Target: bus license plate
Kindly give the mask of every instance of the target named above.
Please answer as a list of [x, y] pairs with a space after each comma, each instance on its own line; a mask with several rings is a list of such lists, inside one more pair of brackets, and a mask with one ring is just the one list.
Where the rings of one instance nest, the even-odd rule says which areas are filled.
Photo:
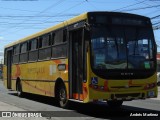
[[155, 96], [154, 91], [149, 91], [148, 94], [149, 97], [154, 97]]

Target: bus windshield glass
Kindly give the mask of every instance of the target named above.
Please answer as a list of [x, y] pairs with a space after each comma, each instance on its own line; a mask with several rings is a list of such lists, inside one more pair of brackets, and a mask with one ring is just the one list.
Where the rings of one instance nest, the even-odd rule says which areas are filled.
[[93, 69], [151, 69], [154, 67], [153, 56], [153, 39], [152, 30], [148, 27], [127, 26], [111, 25], [101, 26], [103, 25], [96, 26], [96, 25], [92, 27], [91, 44], [91, 57], [92, 65]]

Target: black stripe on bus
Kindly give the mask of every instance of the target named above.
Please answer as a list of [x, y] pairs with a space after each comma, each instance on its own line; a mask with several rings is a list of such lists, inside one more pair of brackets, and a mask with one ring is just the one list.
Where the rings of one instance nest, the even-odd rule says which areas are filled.
[[[31, 81], [44, 82], [56, 82], [56, 80], [42, 80], [30, 79], [20, 79], [23, 81]], [[70, 81], [64, 81], [62, 82], [66, 82], [66, 83]], [[16, 79], [11, 79], [14, 80], [18, 80]]]

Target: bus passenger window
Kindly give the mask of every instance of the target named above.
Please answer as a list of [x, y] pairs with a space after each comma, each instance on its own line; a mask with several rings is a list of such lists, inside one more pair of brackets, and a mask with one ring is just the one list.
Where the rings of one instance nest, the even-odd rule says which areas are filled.
[[67, 40], [67, 29], [64, 29], [63, 32], [63, 42], [66, 42]]
[[32, 39], [34, 40], [29, 41], [29, 54], [28, 58], [29, 56], [28, 60], [31, 62], [32, 60], [32, 62], [37, 60], [38, 58], [38, 52], [37, 47], [38, 49], [38, 43], [37, 39]]
[[23, 43], [22, 45], [21, 43], [20, 52], [21, 53], [23, 53], [27, 52], [27, 43]]
[[63, 58], [67, 57], [67, 44], [60, 44], [62, 45], [54, 46], [52, 48], [52, 58], [58, 58], [63, 57]]
[[55, 43], [55, 33], [52, 33], [51, 42], [52, 45], [56, 44]]
[[35, 40], [29, 41], [29, 51], [36, 50], [37, 48], [37, 39], [33, 39]]
[[17, 45], [15, 47], [14, 45], [13, 55], [14, 53], [13, 58], [13, 63], [15, 64], [19, 62], [19, 57], [20, 47], [21, 46]]
[[40, 36], [39, 43], [39, 48], [43, 48], [49, 46], [50, 44], [50, 42], [51, 36], [49, 34], [42, 36], [41, 38]]
[[54, 39], [54, 44], [59, 44], [63, 42], [63, 31], [61, 30], [57, 30], [59, 31], [56, 31]]
[[27, 62], [28, 60], [27, 47], [28, 46], [27, 42], [23, 43], [22, 43], [20, 47], [20, 54], [21, 52], [20, 57], [20, 62]]
[[14, 55], [19, 54], [19, 45], [16, 45], [14, 48]]
[[38, 52], [39, 56], [39, 60], [46, 60], [50, 59], [51, 55], [51, 46], [50, 48], [51, 42], [51, 37], [50, 33], [45, 35], [44, 35], [40, 37], [39, 42], [39, 48], [42, 48], [40, 49], [39, 50], [39, 54]]

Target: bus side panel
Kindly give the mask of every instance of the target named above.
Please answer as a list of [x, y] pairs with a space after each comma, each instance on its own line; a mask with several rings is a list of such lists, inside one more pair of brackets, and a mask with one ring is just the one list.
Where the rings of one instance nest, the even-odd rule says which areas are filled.
[[[12, 70], [12, 77], [13, 85], [12, 87], [15, 91], [16, 89], [16, 79], [19, 77], [21, 81], [22, 87], [23, 92], [27, 92], [41, 95], [50, 96], [54, 97], [54, 89], [57, 78], [61, 78], [64, 82], [66, 86], [67, 94], [68, 92], [68, 61], [69, 60], [66, 59], [56, 60], [45, 61], [30, 63], [15, 65], [13, 65]], [[63, 66], [62, 68], [58, 68], [58, 65], [62, 65], [61, 64], [66, 66], [64, 70], [63, 71]]]
[[20, 66], [17, 64], [12, 64], [12, 71], [11, 75], [12, 81], [11, 79], [12, 83], [12, 90], [16, 90], [16, 83], [17, 79], [20, 75]]

